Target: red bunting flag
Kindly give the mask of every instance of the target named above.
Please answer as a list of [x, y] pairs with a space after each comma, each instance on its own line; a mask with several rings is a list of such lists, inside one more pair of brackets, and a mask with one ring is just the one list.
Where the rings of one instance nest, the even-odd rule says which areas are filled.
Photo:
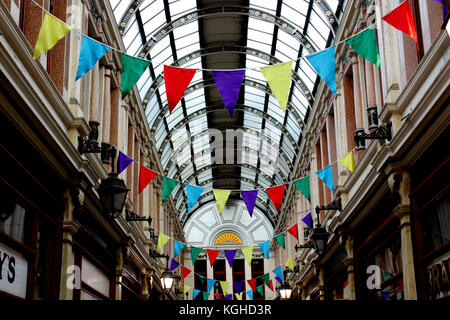
[[418, 41], [416, 28], [411, 8], [408, 1], [406, 0], [396, 8], [392, 11], [381, 18], [382, 19], [394, 27], [410, 36], [416, 43], [418, 46]]
[[343, 286], [343, 290], [347, 287], [349, 283], [348, 279], [344, 281]]
[[295, 225], [288, 229], [287, 232], [288, 232], [297, 239], [297, 241], [299, 240], [298, 235], [298, 224], [295, 224]]
[[183, 266], [182, 269], [182, 280], [183, 282], [186, 277], [187, 276], [191, 273], [191, 270]]
[[267, 192], [271, 200], [275, 206], [276, 210], [279, 211], [281, 207], [282, 202], [285, 189], [285, 184], [282, 185], [270, 188], [267, 188]]
[[194, 76], [197, 69], [186, 69], [168, 66], [164, 64], [164, 75], [166, 91], [167, 101], [169, 108], [171, 113], [181, 99], [184, 93], [191, 81]]
[[148, 169], [141, 165], [140, 167], [139, 182], [139, 194], [144, 189], [157, 174], [157, 173], [149, 169]]
[[272, 280], [270, 280], [270, 286], [269, 287], [271, 291], [274, 291], [273, 286]]
[[214, 263], [220, 251], [221, 250], [217, 250], [207, 249], [207, 253], [210, 263], [210, 264], [212, 267]]
[[256, 289], [256, 283], [257, 279], [256, 278], [252, 278], [254, 279], [247, 280], [248, 283], [254, 292]]

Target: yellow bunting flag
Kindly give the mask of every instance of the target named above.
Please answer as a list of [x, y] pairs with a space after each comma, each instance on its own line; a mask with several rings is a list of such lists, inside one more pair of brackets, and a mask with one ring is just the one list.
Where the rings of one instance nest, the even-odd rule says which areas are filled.
[[241, 248], [242, 253], [243, 253], [246, 260], [248, 261], [249, 265], [250, 265], [252, 260], [253, 246], [251, 246], [247, 247]]
[[223, 295], [226, 295], [227, 293], [228, 288], [229, 284], [227, 281], [220, 281], [220, 284], [222, 289]]
[[355, 163], [353, 153], [353, 151], [350, 151], [342, 158], [338, 160], [338, 161], [352, 172], [356, 171], [355, 170]]
[[184, 283], [183, 293], [185, 296], [186, 292], [188, 292], [191, 288], [191, 287], [185, 284]]
[[228, 198], [231, 192], [232, 191], [227, 190], [213, 189], [213, 191], [217, 206], [220, 214], [222, 214], [222, 212], [226, 204]]
[[293, 261], [291, 257], [290, 257], [286, 260], [285, 264], [289, 269], [293, 271], [294, 269]]
[[285, 112], [288, 99], [291, 80], [291, 70], [293, 60], [288, 62], [284, 63], [266, 67], [262, 67], [260, 68], [263, 75], [267, 81], [273, 94], [279, 102], [281, 109]]
[[162, 233], [159, 233], [157, 245], [157, 247], [156, 251], [159, 251], [168, 241], [172, 238]]
[[50, 14], [46, 12], [43, 21], [38, 37], [35, 47], [34, 56], [33, 58], [36, 59], [43, 54], [55, 46], [59, 40], [63, 38], [71, 29], [68, 25], [62, 22]]
[[236, 293], [235, 294], [235, 295], [237, 299], [238, 300], [242, 300], [242, 298], [243, 292], [239, 293], [240, 294]]

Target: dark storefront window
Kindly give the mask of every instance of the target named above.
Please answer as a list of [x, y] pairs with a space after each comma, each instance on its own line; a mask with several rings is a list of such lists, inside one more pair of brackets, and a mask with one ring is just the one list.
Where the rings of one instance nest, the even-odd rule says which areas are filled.
[[242, 259], [235, 259], [232, 266], [233, 284], [233, 299], [237, 300], [235, 294], [238, 293], [235, 288], [234, 286], [234, 282], [241, 281], [243, 281], [241, 292], [245, 292], [242, 295], [242, 300], [246, 300], [245, 287], [246, 289], [245, 276], [245, 269], [244, 260]]
[[[196, 273], [194, 276], [194, 288], [201, 291], [194, 300], [203, 300], [203, 296], [202, 292], [206, 292], [207, 290], [207, 279], [206, 281], [207, 275], [207, 262], [208, 261], [204, 260], [197, 259], [194, 264], [194, 272]], [[201, 277], [197, 276], [199, 275], [203, 276]]]
[[219, 280], [220, 281], [226, 281], [226, 269], [225, 260], [217, 260], [214, 262], [213, 269], [213, 279], [217, 280], [214, 287], [214, 300], [223, 300], [225, 299], [224, 295], [228, 293], [222, 291]]
[[344, 266], [344, 261], [346, 257], [346, 251], [342, 248], [336, 253], [324, 267], [325, 277], [325, 300], [340, 300], [344, 299], [344, 290], [347, 279], [347, 272], [345, 264]]
[[264, 275], [264, 260], [262, 259], [253, 259], [251, 265], [251, 274], [252, 278], [257, 278], [256, 283], [256, 288], [262, 286], [262, 296], [261, 293], [257, 291], [259, 290], [255, 290], [254, 295], [254, 300], [264, 300], [265, 298], [265, 290], [264, 285], [265, 287], [264, 281], [260, 277]]

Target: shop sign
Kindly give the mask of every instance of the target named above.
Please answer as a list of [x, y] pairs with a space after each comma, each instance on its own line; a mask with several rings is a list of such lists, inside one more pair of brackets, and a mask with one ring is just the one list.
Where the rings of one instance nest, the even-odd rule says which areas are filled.
[[429, 288], [429, 293], [432, 299], [441, 298], [450, 295], [449, 271], [450, 263], [450, 255], [448, 254], [444, 256], [434, 260], [427, 268], [427, 276]]
[[18, 297], [25, 298], [26, 296], [27, 279], [28, 267], [28, 263], [24, 256], [20, 253], [14, 250], [13, 250], [1, 243], [0, 244], [0, 291], [6, 292], [13, 295]]

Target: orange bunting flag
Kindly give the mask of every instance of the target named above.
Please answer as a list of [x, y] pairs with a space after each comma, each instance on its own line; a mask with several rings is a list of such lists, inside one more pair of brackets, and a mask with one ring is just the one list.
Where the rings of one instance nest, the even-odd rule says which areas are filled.
[[182, 280], [183, 282], [186, 277], [187, 276], [191, 273], [191, 270], [183, 266], [182, 269]]
[[168, 66], [164, 64], [164, 75], [166, 91], [167, 101], [170, 113], [173, 110], [181, 99], [184, 93], [189, 85], [197, 70], [198, 69], [186, 69]]
[[140, 167], [139, 182], [139, 193], [143, 191], [145, 188], [150, 182], [157, 174], [157, 173], [149, 169], [148, 169], [141, 165]]
[[396, 8], [393, 11], [380, 18], [385, 21], [391, 25], [395, 28], [403, 32], [409, 36], [415, 41], [418, 47], [418, 40], [416, 28], [411, 8], [409, 2], [406, 0]]
[[279, 211], [281, 207], [282, 202], [285, 189], [285, 184], [282, 185], [270, 188], [267, 188], [267, 192], [271, 200], [275, 206], [276, 210]]
[[211, 266], [213, 266], [216, 259], [220, 251], [221, 250], [217, 250], [207, 249], [207, 253], [210, 263]]
[[287, 232], [288, 232], [297, 239], [297, 241], [299, 240], [298, 235], [298, 224], [295, 224], [295, 225], [288, 229]]

